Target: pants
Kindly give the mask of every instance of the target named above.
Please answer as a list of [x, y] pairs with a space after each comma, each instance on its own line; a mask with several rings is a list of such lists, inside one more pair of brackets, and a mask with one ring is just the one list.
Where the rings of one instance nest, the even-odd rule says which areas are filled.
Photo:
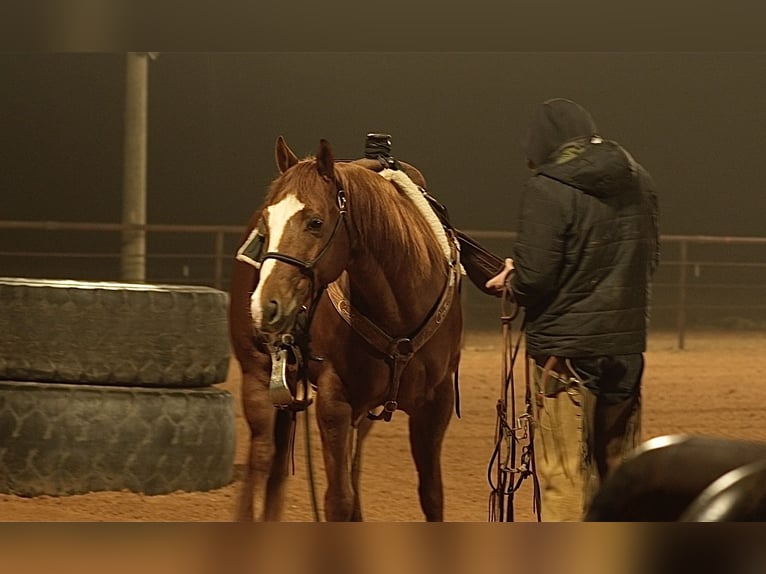
[[621, 463], [629, 452], [639, 444], [641, 412], [640, 385], [643, 369], [643, 355], [612, 356], [581, 359], [566, 359], [555, 357], [529, 358], [535, 431], [535, 463], [541, 486], [541, 508], [543, 521], [580, 521], [590, 500], [608, 474]]

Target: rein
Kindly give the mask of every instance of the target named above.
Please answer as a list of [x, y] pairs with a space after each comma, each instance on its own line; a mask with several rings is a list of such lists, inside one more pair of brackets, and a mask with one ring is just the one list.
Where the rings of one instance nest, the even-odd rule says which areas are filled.
[[[369, 419], [390, 421], [394, 412], [398, 409], [398, 394], [402, 374], [412, 357], [432, 337], [443, 321], [452, 304], [459, 281], [457, 251], [454, 241], [448, 241], [450, 252], [448, 276], [440, 297], [417, 331], [407, 337], [392, 337], [353, 307], [337, 281], [321, 287], [316, 293], [309, 308], [303, 307], [306, 318], [298, 334], [282, 334], [272, 353], [272, 368], [269, 391], [274, 407], [296, 411], [305, 410], [312, 402], [306, 374], [306, 361], [323, 359], [312, 355], [309, 348], [309, 337], [310, 327], [319, 299], [326, 290], [335, 309], [346, 322], [375, 349], [385, 355], [390, 368], [389, 393], [380, 414], [368, 413]], [[305, 261], [284, 253], [269, 251], [260, 258], [260, 263], [268, 259], [274, 259], [297, 267], [311, 279], [311, 287], [313, 293], [315, 280], [314, 267], [328, 251], [347, 215], [345, 191], [339, 187], [336, 193], [339, 216], [328, 239], [316, 257], [310, 261]], [[291, 364], [296, 372], [296, 380], [303, 385], [293, 393], [288, 384], [288, 374]]]
[[[319, 300], [326, 291], [335, 308], [342, 318], [374, 348], [385, 355], [390, 368], [389, 394], [379, 415], [368, 412], [369, 419], [390, 421], [394, 412], [398, 409], [398, 396], [401, 376], [412, 357], [432, 337], [444, 320], [454, 300], [459, 281], [459, 265], [455, 241], [449, 241], [451, 254], [447, 279], [439, 299], [417, 331], [408, 337], [391, 337], [354, 308], [336, 281], [317, 289], [310, 305], [301, 309], [303, 321], [296, 321], [294, 332], [281, 334], [277, 342], [271, 344], [272, 369], [269, 384], [269, 395], [275, 408], [291, 411], [294, 419], [298, 411], [306, 411], [313, 402], [307, 369], [308, 360], [323, 361], [321, 357], [314, 356], [310, 350], [310, 328]], [[268, 259], [273, 259], [296, 267], [311, 280], [311, 293], [316, 287], [315, 267], [329, 250], [342, 225], [347, 228], [346, 192], [340, 187], [336, 188], [336, 201], [339, 211], [333, 230], [316, 257], [309, 261], [276, 251], [270, 251], [260, 256], [265, 237], [255, 230], [236, 255], [239, 259], [259, 267]], [[309, 487], [315, 519], [320, 521], [311, 461], [309, 424], [306, 418], [306, 444], [309, 469]], [[295, 393], [290, 389], [289, 379], [295, 380]], [[290, 450], [295, 449], [292, 436]]]
[[[500, 396], [496, 406], [497, 418], [495, 447], [491, 456], [487, 471], [487, 477], [491, 490], [489, 500], [489, 522], [505, 521], [514, 522], [514, 502], [515, 494], [526, 478], [533, 477], [533, 506], [538, 522], [541, 520], [540, 488], [535, 466], [534, 447], [534, 422], [531, 407], [531, 390], [528, 360], [525, 369], [525, 412], [517, 417], [516, 393], [514, 369], [524, 328], [525, 318], [521, 325], [519, 335], [514, 345], [512, 335], [512, 323], [519, 313], [519, 307], [513, 298], [511, 291], [506, 287], [503, 292], [501, 307], [501, 319], [503, 339]], [[518, 458], [518, 449], [521, 442], [526, 442], [521, 448], [521, 454]]]
[[[308, 309], [304, 306], [302, 310], [305, 315], [305, 319], [298, 333], [282, 334], [279, 341], [271, 352], [272, 367], [269, 385], [269, 394], [275, 408], [292, 411], [293, 420], [299, 411], [307, 411], [313, 401], [307, 371], [307, 360], [324, 360], [310, 353], [310, 327], [318, 302], [327, 287], [323, 285], [316, 293]], [[315, 280], [314, 267], [328, 251], [340, 228], [346, 222], [346, 193], [340, 186], [336, 188], [336, 202], [339, 209], [339, 215], [330, 236], [315, 258], [308, 262], [280, 252], [270, 251], [263, 255], [257, 263], [261, 264], [268, 259], [274, 259], [297, 267], [310, 278], [312, 292], [314, 292]], [[320, 522], [311, 451], [311, 435], [307, 416], [304, 423], [306, 456], [308, 467], [309, 490], [315, 522]], [[291, 391], [288, 381], [288, 377], [291, 367], [295, 371], [296, 389], [295, 394]], [[294, 452], [294, 434], [290, 442], [291, 458]]]
[[[311, 323], [319, 300], [327, 287], [323, 284], [316, 292], [309, 307], [302, 308], [305, 318], [297, 333], [283, 334], [271, 353], [272, 365], [269, 393], [275, 407], [297, 411], [306, 409], [312, 402], [306, 369], [307, 360], [323, 360], [310, 353], [309, 336]], [[327, 253], [341, 226], [345, 224], [347, 212], [345, 191], [339, 186], [336, 191], [336, 202], [339, 209], [339, 215], [330, 235], [316, 257], [310, 261], [305, 261], [283, 253], [272, 251], [265, 253], [261, 259], [261, 263], [267, 259], [273, 259], [298, 267], [301, 272], [309, 276], [311, 283], [311, 291], [314, 292], [315, 284], [314, 267]], [[302, 396], [298, 396], [299, 387], [294, 395], [287, 382], [289, 365], [294, 365], [297, 383], [302, 383]]]

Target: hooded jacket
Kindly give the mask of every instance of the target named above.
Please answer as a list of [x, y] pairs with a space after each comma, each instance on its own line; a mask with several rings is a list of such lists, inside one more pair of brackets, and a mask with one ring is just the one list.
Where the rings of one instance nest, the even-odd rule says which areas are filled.
[[556, 99], [543, 103], [533, 117], [527, 141], [527, 156], [536, 167], [523, 192], [517, 239], [512, 250], [515, 270], [510, 279], [510, 285], [520, 305], [526, 308], [527, 352], [533, 356], [587, 357], [645, 352], [650, 280], [659, 260], [658, 208], [652, 177], [618, 143], [598, 137], [596, 126], [587, 111], [569, 100]]

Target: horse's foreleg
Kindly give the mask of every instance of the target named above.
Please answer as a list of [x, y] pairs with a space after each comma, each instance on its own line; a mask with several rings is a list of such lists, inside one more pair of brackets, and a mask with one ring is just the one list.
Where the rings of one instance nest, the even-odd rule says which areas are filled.
[[454, 391], [451, 377], [447, 377], [435, 390], [434, 398], [412, 413], [409, 420], [410, 444], [413, 457], [419, 478], [418, 490], [421, 506], [427, 521], [443, 521], [443, 490], [441, 470], [441, 449], [444, 436], [451, 417], [454, 404]]
[[250, 428], [250, 443], [249, 456], [245, 479], [238, 506], [238, 520], [245, 521], [280, 520], [283, 506], [285, 482], [288, 471], [288, 462], [289, 438], [293, 423], [290, 413], [277, 411], [270, 400], [267, 388], [256, 379], [243, 375], [243, 405], [246, 418]]
[[358, 522], [363, 520], [361, 507], [360, 488], [360, 479], [363, 442], [372, 427], [372, 420], [364, 416], [359, 423], [356, 430], [356, 442], [353, 457], [351, 471], [351, 477], [354, 494], [354, 505], [351, 520]]
[[250, 429], [250, 437], [244, 484], [240, 494], [237, 515], [238, 521], [252, 521], [256, 516], [258, 520], [264, 520], [264, 508], [266, 485], [270, 473], [275, 451], [274, 440], [274, 428], [276, 416], [275, 410], [270, 404], [263, 404], [263, 393], [252, 388], [248, 389], [244, 382], [247, 375], [243, 375], [243, 404], [245, 416]]
[[327, 487], [325, 495], [325, 516], [328, 521], [347, 521], [352, 519], [354, 508], [354, 492], [351, 476], [351, 455], [353, 434], [352, 421], [352, 408], [344, 396], [340, 379], [333, 373], [320, 376], [316, 407], [316, 414], [323, 447], [323, 455], [327, 480]]

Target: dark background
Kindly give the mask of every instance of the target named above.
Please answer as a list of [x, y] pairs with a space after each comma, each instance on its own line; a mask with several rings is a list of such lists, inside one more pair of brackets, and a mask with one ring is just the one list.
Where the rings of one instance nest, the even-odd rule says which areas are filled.
[[[604, 136], [620, 141], [655, 176], [660, 200], [663, 235], [765, 236], [766, 187], [763, 174], [766, 127], [766, 51], [603, 51], [573, 52], [507, 51], [377, 52], [162, 52], [149, 64], [148, 223], [244, 226], [275, 174], [274, 141], [282, 134], [299, 157], [315, 153], [320, 137], [330, 140], [339, 158], [361, 157], [367, 131], [392, 133], [394, 155], [419, 167], [427, 177], [429, 191], [447, 205], [453, 222], [464, 230], [515, 231], [520, 192], [527, 173], [521, 144], [531, 111], [538, 102], [553, 97], [570, 97], [590, 109]], [[0, 53], [0, 220], [120, 222], [121, 218], [122, 160], [125, 63], [124, 52]], [[766, 326], [764, 246], [689, 245], [687, 273], [687, 323]], [[120, 237], [116, 233], [0, 231], [0, 275], [119, 280]], [[225, 288], [239, 233], [226, 235], [224, 280], [213, 282], [212, 235], [148, 234], [147, 281], [213, 284]], [[660, 272], [655, 279], [653, 322], [671, 325], [679, 321], [679, 243], [664, 243]], [[497, 325], [497, 302], [467, 288], [469, 323]], [[481, 240], [500, 257], [509, 253], [509, 240]], [[60, 255], [85, 251], [87, 256]]]
[[[766, 53], [663, 52], [653, 53], [455, 53], [301, 53], [161, 53], [149, 68], [148, 222], [154, 223], [244, 224], [274, 174], [273, 144], [281, 133], [299, 156], [315, 153], [320, 137], [331, 141], [338, 157], [359, 157], [367, 131], [383, 131], [393, 134], [393, 155], [417, 165], [427, 176], [430, 191], [447, 205], [456, 224], [467, 229], [514, 230], [520, 188], [526, 175], [521, 143], [530, 111], [538, 101], [557, 96], [573, 98], [591, 110], [604, 136], [620, 140], [656, 178], [661, 200], [663, 234], [763, 235], [766, 203], [763, 173], [763, 144], [766, 133]], [[123, 54], [73, 53], [0, 54], [0, 194], [0, 219], [119, 222], [120, 218], [124, 60]]]

